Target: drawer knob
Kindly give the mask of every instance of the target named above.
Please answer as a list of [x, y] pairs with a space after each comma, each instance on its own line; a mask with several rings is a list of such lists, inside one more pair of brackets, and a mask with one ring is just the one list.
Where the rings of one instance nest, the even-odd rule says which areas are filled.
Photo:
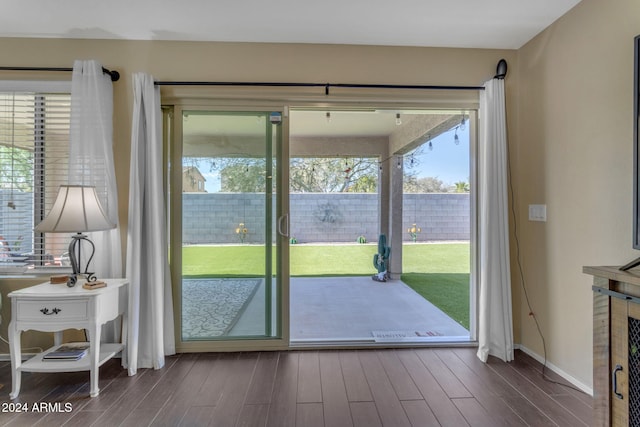
[[57, 314], [62, 311], [62, 310], [58, 308], [54, 308], [50, 310], [48, 308], [44, 308], [39, 311], [41, 312], [45, 315], [53, 315]]

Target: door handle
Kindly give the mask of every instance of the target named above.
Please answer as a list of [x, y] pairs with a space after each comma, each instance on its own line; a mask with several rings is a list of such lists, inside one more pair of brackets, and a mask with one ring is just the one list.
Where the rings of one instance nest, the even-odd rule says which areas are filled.
[[617, 391], [617, 374], [618, 372], [623, 370], [623, 368], [621, 365], [617, 364], [613, 370], [612, 375], [612, 387], [614, 395], [619, 399], [623, 399], [623, 395]]
[[[277, 229], [279, 234], [284, 237], [289, 237], [289, 219], [288, 214], [284, 214], [278, 218]], [[286, 231], [283, 231], [283, 224], [286, 225]]]

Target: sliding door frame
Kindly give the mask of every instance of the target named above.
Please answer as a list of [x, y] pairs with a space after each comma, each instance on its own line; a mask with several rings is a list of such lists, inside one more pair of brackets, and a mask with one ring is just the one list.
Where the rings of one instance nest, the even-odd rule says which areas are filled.
[[[196, 101], [185, 100], [165, 105], [172, 109], [170, 126], [165, 126], [165, 130], [171, 129], [171, 136], [168, 140], [168, 166], [169, 182], [168, 188], [169, 211], [170, 259], [174, 312], [176, 352], [242, 351], [253, 350], [284, 350], [289, 348], [289, 241], [286, 235], [276, 232], [276, 279], [277, 287], [280, 291], [276, 309], [272, 315], [276, 317], [276, 337], [232, 337], [207, 341], [182, 341], [182, 286], [178, 285], [182, 282], [182, 158], [183, 131], [182, 120], [184, 111], [195, 110], [223, 112], [262, 112], [266, 113], [277, 112], [282, 113], [282, 122], [276, 131], [279, 138], [274, 139], [276, 159], [276, 224], [284, 221], [288, 222], [288, 209], [289, 205], [288, 186], [289, 175], [288, 170], [288, 131], [289, 121], [283, 105], [257, 105], [253, 103], [227, 105], [211, 100], [202, 100]], [[288, 223], [283, 225], [288, 228]]]
[[[462, 343], [444, 343], [449, 346], [477, 346], [477, 284], [475, 280], [478, 275], [477, 250], [477, 189], [477, 121], [479, 105], [477, 91], [397, 91], [361, 90], [356, 96], [352, 93], [335, 93], [330, 98], [307, 93], [290, 93], [276, 89], [262, 93], [235, 88], [217, 88], [215, 93], [209, 90], [203, 95], [201, 87], [163, 87], [163, 105], [174, 110], [170, 128], [172, 142], [168, 143], [169, 165], [182, 165], [182, 122], [175, 117], [182, 117], [182, 111], [192, 109], [209, 109], [215, 111], [261, 111], [282, 113], [281, 142], [276, 148], [279, 165], [276, 204], [276, 228], [284, 224], [285, 232], [289, 231], [289, 109], [345, 108], [350, 109], [378, 108], [383, 109], [408, 109], [463, 110], [469, 113], [471, 130], [470, 135], [470, 183], [472, 187], [471, 211], [472, 225], [470, 300], [470, 341]], [[178, 310], [174, 309], [176, 338], [176, 351], [181, 352], [284, 350], [293, 348], [300, 349], [300, 345], [290, 346], [290, 273], [289, 268], [290, 252], [288, 236], [278, 232], [276, 250], [280, 284], [278, 338], [216, 341], [213, 347], [210, 342], [182, 342], [181, 337], [181, 321]], [[181, 282], [182, 258], [181, 249], [182, 225], [182, 167], [168, 167], [169, 184], [167, 188], [169, 193], [170, 243], [170, 252], [174, 307], [181, 307], [180, 287], [174, 285]], [[384, 343], [385, 347], [429, 347], [435, 344], [408, 343]], [[349, 344], [316, 345], [307, 348], [360, 348], [364, 346]], [[378, 347], [375, 343], [363, 347]]]

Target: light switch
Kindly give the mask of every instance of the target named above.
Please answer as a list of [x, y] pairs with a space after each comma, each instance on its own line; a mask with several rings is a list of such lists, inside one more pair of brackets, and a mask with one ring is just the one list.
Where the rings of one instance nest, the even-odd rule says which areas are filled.
[[546, 205], [542, 204], [538, 204], [534, 205], [529, 205], [529, 220], [532, 221], [537, 221], [546, 222], [547, 218], [546, 211]]

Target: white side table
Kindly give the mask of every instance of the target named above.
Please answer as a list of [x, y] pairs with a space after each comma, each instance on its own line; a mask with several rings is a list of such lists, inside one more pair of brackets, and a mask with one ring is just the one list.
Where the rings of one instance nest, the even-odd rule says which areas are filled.
[[[63, 284], [44, 283], [9, 293], [12, 310], [11, 321], [8, 328], [12, 368], [12, 390], [9, 397], [14, 400], [20, 392], [22, 371], [38, 372], [63, 372], [90, 371], [90, 394], [92, 398], [99, 394], [98, 381], [99, 367], [119, 352], [126, 351], [127, 342], [127, 327], [128, 281], [124, 279], [101, 279], [107, 283], [106, 287], [88, 291], [82, 287], [82, 282], [71, 288]], [[67, 361], [43, 360], [43, 356], [62, 344], [62, 332], [66, 329], [86, 329], [89, 334], [90, 349], [87, 355], [77, 361]], [[43, 352], [22, 363], [20, 333], [27, 330], [35, 330], [54, 333], [54, 347]], [[101, 326], [107, 322], [115, 319], [122, 315], [122, 336], [121, 343], [100, 343]]]

